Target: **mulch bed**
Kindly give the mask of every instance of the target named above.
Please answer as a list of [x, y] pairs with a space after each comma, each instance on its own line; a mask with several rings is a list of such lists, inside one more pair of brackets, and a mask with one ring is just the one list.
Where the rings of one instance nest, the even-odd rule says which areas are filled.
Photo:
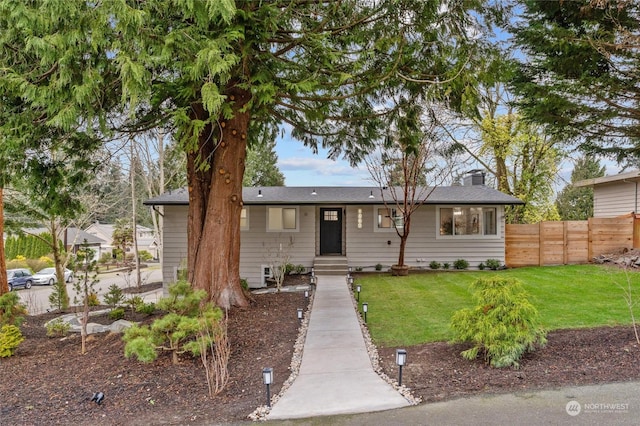
[[[307, 305], [303, 293], [274, 293], [255, 296], [251, 308], [230, 310], [229, 329], [232, 351], [229, 367], [231, 378], [226, 389], [216, 397], [209, 398], [202, 366], [198, 360], [184, 354], [179, 365], [172, 365], [169, 354], [164, 354], [154, 363], [146, 364], [124, 357], [121, 336], [114, 334], [90, 335], [87, 355], [80, 355], [80, 336], [72, 336], [64, 339], [47, 337], [43, 324], [57, 315], [49, 314], [29, 317], [21, 327], [26, 338], [13, 357], [0, 360], [0, 424], [15, 425], [62, 424], [66, 425], [185, 424], [205, 424], [243, 421], [259, 406], [265, 404], [265, 391], [261, 376], [262, 367], [273, 367], [276, 375], [272, 393], [277, 394], [287, 377], [298, 328], [296, 309]], [[459, 344], [435, 343], [407, 347], [408, 363], [403, 370], [403, 383], [426, 402], [490, 393], [504, 393], [574, 385], [640, 380], [640, 350], [631, 327], [608, 327], [593, 329], [555, 331], [548, 334], [548, 346], [524, 357], [519, 369], [497, 369], [487, 366], [481, 358], [471, 363], [458, 354], [469, 346]], [[398, 370], [395, 364], [395, 348], [379, 348], [382, 368], [389, 377], [397, 378]], [[104, 404], [97, 405], [88, 399], [98, 390], [105, 395]], [[133, 317], [133, 320], [149, 322], [155, 317]]]

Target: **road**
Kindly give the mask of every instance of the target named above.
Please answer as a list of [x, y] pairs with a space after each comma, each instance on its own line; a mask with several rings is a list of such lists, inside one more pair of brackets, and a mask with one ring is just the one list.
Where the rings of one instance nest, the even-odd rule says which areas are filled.
[[[17, 291], [22, 301], [26, 306], [29, 314], [34, 315], [45, 312], [50, 308], [49, 296], [53, 290], [53, 286], [32, 286], [32, 289], [19, 289]], [[117, 285], [121, 288], [131, 287], [136, 285], [135, 273], [129, 275], [123, 272], [108, 272], [98, 276], [99, 281], [94, 287], [102, 303], [102, 296], [107, 292], [109, 287], [113, 284]], [[153, 265], [142, 270], [142, 284], [162, 281], [162, 272], [159, 265]], [[75, 304], [74, 299], [77, 294], [72, 283], [67, 283], [67, 289], [69, 293], [71, 304]]]

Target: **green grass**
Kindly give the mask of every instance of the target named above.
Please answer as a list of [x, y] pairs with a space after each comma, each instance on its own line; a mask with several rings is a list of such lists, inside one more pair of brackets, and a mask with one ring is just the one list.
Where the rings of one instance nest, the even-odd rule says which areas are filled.
[[428, 342], [449, 340], [452, 336], [449, 326], [450, 317], [457, 310], [475, 305], [468, 286], [478, 278], [496, 275], [514, 277], [522, 281], [531, 301], [539, 312], [542, 326], [548, 330], [571, 328], [583, 328], [631, 324], [629, 309], [624, 298], [625, 292], [621, 286], [626, 288], [630, 279], [633, 294], [640, 294], [640, 273], [632, 272], [626, 273], [622, 270], [593, 265], [571, 265], [550, 267], [531, 267], [498, 271], [413, 273], [407, 277], [392, 277], [388, 275], [369, 275], [358, 277], [355, 283], [362, 286], [360, 301], [369, 304], [367, 319], [371, 335], [375, 343], [384, 346], [408, 346]]

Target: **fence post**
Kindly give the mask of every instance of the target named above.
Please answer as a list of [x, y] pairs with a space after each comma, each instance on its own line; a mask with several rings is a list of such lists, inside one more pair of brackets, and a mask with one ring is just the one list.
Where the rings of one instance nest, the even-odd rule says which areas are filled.
[[538, 223], [538, 241], [539, 257], [538, 266], [544, 266], [544, 253], [543, 232], [543, 222], [541, 221], [539, 222]]
[[592, 221], [592, 217], [588, 218], [588, 252], [587, 263], [590, 263], [592, 258], [593, 258], [593, 225]]
[[569, 259], [568, 252], [568, 223], [567, 221], [563, 221], [563, 264], [566, 265], [568, 264], [568, 257]]

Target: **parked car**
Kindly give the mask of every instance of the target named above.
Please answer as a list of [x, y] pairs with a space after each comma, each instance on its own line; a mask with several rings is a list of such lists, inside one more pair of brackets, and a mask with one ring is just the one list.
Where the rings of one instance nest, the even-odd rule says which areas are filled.
[[[57, 281], [56, 270], [52, 267], [50, 268], [45, 268], [39, 271], [33, 275], [33, 283], [37, 285], [54, 285]], [[71, 270], [64, 268], [64, 282], [70, 282], [73, 277], [73, 273]]]
[[16, 288], [20, 287], [24, 287], [27, 289], [31, 288], [33, 281], [33, 277], [30, 270], [26, 269], [7, 269], [7, 275], [9, 290], [11, 291]]

